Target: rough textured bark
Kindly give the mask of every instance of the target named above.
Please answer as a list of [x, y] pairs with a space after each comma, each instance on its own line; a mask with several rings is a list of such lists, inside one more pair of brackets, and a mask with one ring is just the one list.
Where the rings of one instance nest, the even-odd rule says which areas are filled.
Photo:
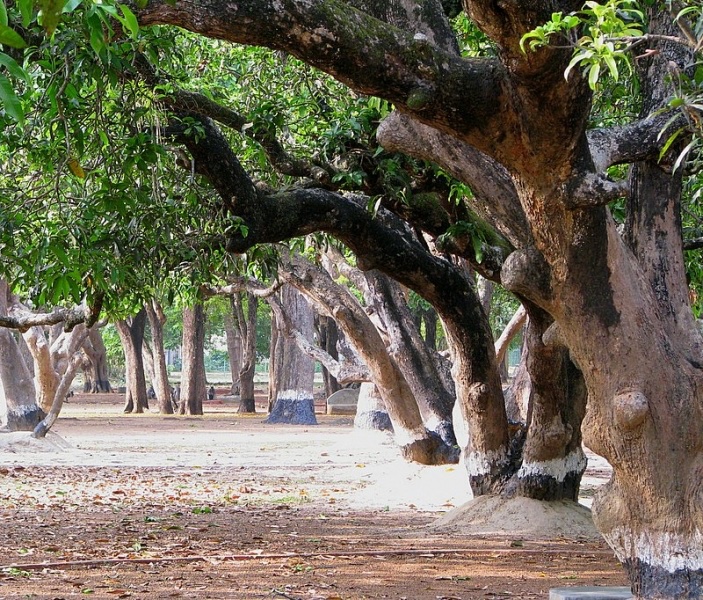
[[[282, 362], [276, 367], [279, 378], [277, 383], [278, 389], [272, 410], [266, 420], [266, 423], [317, 424], [314, 407], [313, 387], [315, 362], [301, 351], [292, 337], [284, 335], [276, 342], [283, 345]], [[283, 309], [297, 330], [301, 331], [307, 338], [312, 339], [314, 328], [314, 319], [312, 310], [306, 299], [292, 286], [285, 286], [281, 291]]]
[[148, 405], [146, 381], [143, 363], [142, 352], [146, 319], [146, 312], [143, 308], [135, 316], [125, 320], [116, 321], [115, 326], [120, 338], [125, 356], [126, 378], [126, 392], [124, 413], [142, 413], [149, 408]]
[[182, 339], [183, 355], [183, 364], [181, 376], [181, 386], [179, 414], [194, 415], [203, 415], [203, 402], [206, 397], [206, 377], [204, 355], [205, 321], [205, 315], [202, 303], [197, 303], [192, 307], [183, 308], [183, 335]]
[[[45, 416], [45, 412], [36, 404], [32, 375], [26, 365], [12, 331], [0, 326], [0, 414], [3, 429], [11, 431], [31, 431]], [[6, 281], [0, 277], [0, 315], [8, 315], [8, 287]]]
[[456, 400], [453, 386], [449, 389], [445, 387], [436, 356], [431, 353], [414, 324], [412, 316], [398, 284], [382, 273], [374, 270], [364, 273], [371, 293], [367, 299], [370, 307], [378, 312], [382, 321], [389, 353], [402, 372], [418, 404], [426, 427], [439, 435], [450, 447], [458, 444], [452, 427], [452, 409]]
[[166, 317], [159, 302], [154, 300], [145, 304], [145, 308], [151, 332], [151, 354], [154, 373], [153, 384], [160, 414], [173, 414], [173, 404], [171, 398], [171, 392], [164, 349], [164, 334], [163, 329], [166, 322]]
[[99, 326], [96, 325], [90, 328], [88, 338], [84, 344], [83, 349], [88, 359], [88, 364], [83, 368], [85, 382], [84, 391], [92, 393], [106, 393], [113, 392], [109, 380], [106, 349], [101, 335]]

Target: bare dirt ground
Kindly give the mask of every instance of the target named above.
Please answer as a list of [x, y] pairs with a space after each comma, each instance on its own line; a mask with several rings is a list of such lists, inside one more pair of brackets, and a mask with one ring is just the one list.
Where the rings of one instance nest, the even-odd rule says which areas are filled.
[[[29, 444], [25, 435], [0, 449], [0, 598], [62, 599], [72, 597], [164, 599], [174, 598], [229, 599], [345, 600], [377, 599], [444, 600], [547, 598], [549, 588], [573, 585], [625, 585], [624, 574], [606, 545], [584, 526], [571, 523], [555, 528], [521, 507], [523, 529], [518, 533], [507, 523], [486, 525], [480, 534], [434, 528], [438, 518], [471, 498], [462, 467], [424, 467], [403, 462], [387, 434], [354, 432], [351, 418], [318, 414], [319, 425], [308, 427], [263, 424], [264, 414], [245, 417], [236, 413], [236, 405], [218, 400], [205, 403], [206, 416], [195, 418], [121, 414], [122, 398], [116, 394], [72, 397], [49, 437], [50, 444]], [[584, 482], [584, 503], [607, 476], [607, 465], [595, 458]]]

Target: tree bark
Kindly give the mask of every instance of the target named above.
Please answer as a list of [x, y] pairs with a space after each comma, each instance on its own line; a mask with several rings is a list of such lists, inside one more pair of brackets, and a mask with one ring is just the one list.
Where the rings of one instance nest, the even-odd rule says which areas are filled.
[[203, 304], [199, 302], [192, 307], [183, 308], [183, 334], [182, 338], [183, 354], [183, 364], [181, 378], [181, 388], [179, 414], [192, 415], [203, 415], [203, 402], [206, 397], [206, 377], [204, 355], [205, 321], [205, 316]]
[[[265, 423], [284, 423], [305, 425], [318, 424], [315, 415], [313, 390], [315, 362], [301, 351], [292, 337], [285, 335], [276, 343], [283, 345], [282, 363], [276, 367], [279, 379], [277, 383], [278, 391], [272, 410]], [[291, 286], [284, 286], [281, 292], [283, 309], [297, 330], [310, 339], [313, 337], [314, 321], [312, 309], [305, 298]]]
[[142, 354], [144, 335], [144, 330], [146, 322], [146, 311], [142, 308], [135, 316], [125, 320], [116, 321], [115, 326], [121, 340], [125, 357], [126, 375], [126, 391], [124, 413], [142, 413], [149, 408], [147, 396], [146, 382]]
[[[3, 429], [11, 431], [31, 431], [46, 415], [36, 401], [32, 375], [23, 359], [22, 354], [12, 331], [4, 327], [0, 327], [0, 419]], [[10, 296], [9, 287], [4, 279], [0, 277], [0, 316], [8, 316], [8, 305]]]
[[238, 412], [245, 413], [256, 413], [255, 402], [255, 379], [256, 357], [256, 338], [257, 320], [258, 298], [250, 293], [246, 294], [247, 303], [246, 314], [242, 302], [242, 294], [238, 293], [231, 297], [232, 312], [238, 324], [242, 342], [242, 351], [239, 369], [240, 399]]
[[395, 363], [402, 372], [416, 400], [426, 427], [440, 436], [448, 446], [456, 446], [457, 442], [452, 425], [452, 409], [456, 400], [454, 389], [445, 387], [436, 356], [432, 354], [422, 339], [419, 331], [414, 325], [414, 321], [398, 284], [382, 273], [372, 270], [365, 273], [370, 293], [367, 299], [368, 306], [377, 312], [381, 318], [387, 342], [387, 349]]
[[[315, 326], [318, 342], [322, 350], [335, 360], [339, 359], [337, 348], [337, 344], [338, 336], [336, 324], [333, 319], [323, 315], [316, 315], [315, 322]], [[326, 398], [343, 387], [324, 365], [322, 365], [322, 373]]]
[[83, 349], [88, 359], [88, 364], [84, 370], [84, 376], [86, 380], [87, 390], [84, 385], [84, 391], [92, 393], [108, 393], [112, 392], [112, 386], [110, 386], [107, 359], [107, 352], [98, 324], [90, 328], [88, 338], [84, 344]]
[[393, 426], [389, 415], [382, 398], [378, 390], [374, 384], [369, 382], [363, 382], [361, 386], [358, 399], [357, 410], [354, 421], [354, 427], [358, 429], [385, 431], [393, 431]]
[[316, 305], [323, 307], [332, 316], [369, 369], [373, 380], [383, 399], [392, 422], [396, 441], [406, 459], [426, 464], [440, 464], [457, 461], [458, 457], [454, 449], [446, 444], [439, 435], [427, 430], [413, 393], [403, 375], [388, 353], [383, 339], [358, 302], [348, 291], [334, 283], [328, 273], [306, 261], [301, 257], [292, 256], [281, 259], [284, 263], [279, 272], [284, 279], [314, 299]]
[[167, 366], [164, 349], [164, 334], [163, 330], [166, 322], [166, 317], [159, 302], [155, 300], [145, 303], [145, 308], [151, 332], [151, 351], [154, 374], [153, 385], [160, 414], [173, 414], [173, 406]]

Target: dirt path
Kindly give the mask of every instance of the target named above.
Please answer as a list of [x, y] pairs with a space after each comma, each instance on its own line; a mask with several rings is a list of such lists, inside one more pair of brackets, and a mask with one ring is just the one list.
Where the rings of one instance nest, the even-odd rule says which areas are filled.
[[[25, 565], [0, 571], [0, 598], [64, 598], [90, 595], [97, 598], [288, 598], [314, 600], [404, 598], [416, 600], [499, 598], [546, 598], [550, 587], [575, 584], [624, 585], [624, 575], [604, 543], [583, 538], [529, 539], [519, 535], [448, 536], [436, 534], [427, 526], [451, 508], [471, 498], [462, 467], [423, 467], [402, 462], [388, 435], [354, 432], [349, 418], [319, 416], [318, 427], [269, 426], [262, 424], [263, 414], [245, 418], [235, 413], [236, 406], [218, 401], [207, 404], [204, 418], [121, 415], [121, 397], [73, 397], [54, 429], [61, 449], [16, 446], [0, 452], [0, 564]], [[596, 463], [584, 486], [586, 500], [607, 474], [607, 465]]]

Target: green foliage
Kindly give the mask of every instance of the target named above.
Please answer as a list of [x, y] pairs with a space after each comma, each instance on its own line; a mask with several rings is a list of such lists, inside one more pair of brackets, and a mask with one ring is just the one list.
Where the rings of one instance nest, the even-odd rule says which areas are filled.
[[[574, 47], [574, 54], [565, 72], [566, 79], [574, 67], [579, 66], [587, 77], [590, 88], [595, 89], [601, 76], [602, 67], [606, 67], [611, 77], [617, 82], [619, 75], [618, 61], [628, 65], [627, 54], [635, 39], [640, 38], [644, 33], [644, 16], [635, 0], [608, 0], [603, 3], [589, 0], [582, 10], [565, 16], [562, 12], [553, 13], [550, 21], [525, 34], [521, 40], [521, 47], [525, 52], [525, 45], [533, 51], [550, 44], [556, 35]], [[584, 32], [575, 41], [572, 33], [578, 31]]]

